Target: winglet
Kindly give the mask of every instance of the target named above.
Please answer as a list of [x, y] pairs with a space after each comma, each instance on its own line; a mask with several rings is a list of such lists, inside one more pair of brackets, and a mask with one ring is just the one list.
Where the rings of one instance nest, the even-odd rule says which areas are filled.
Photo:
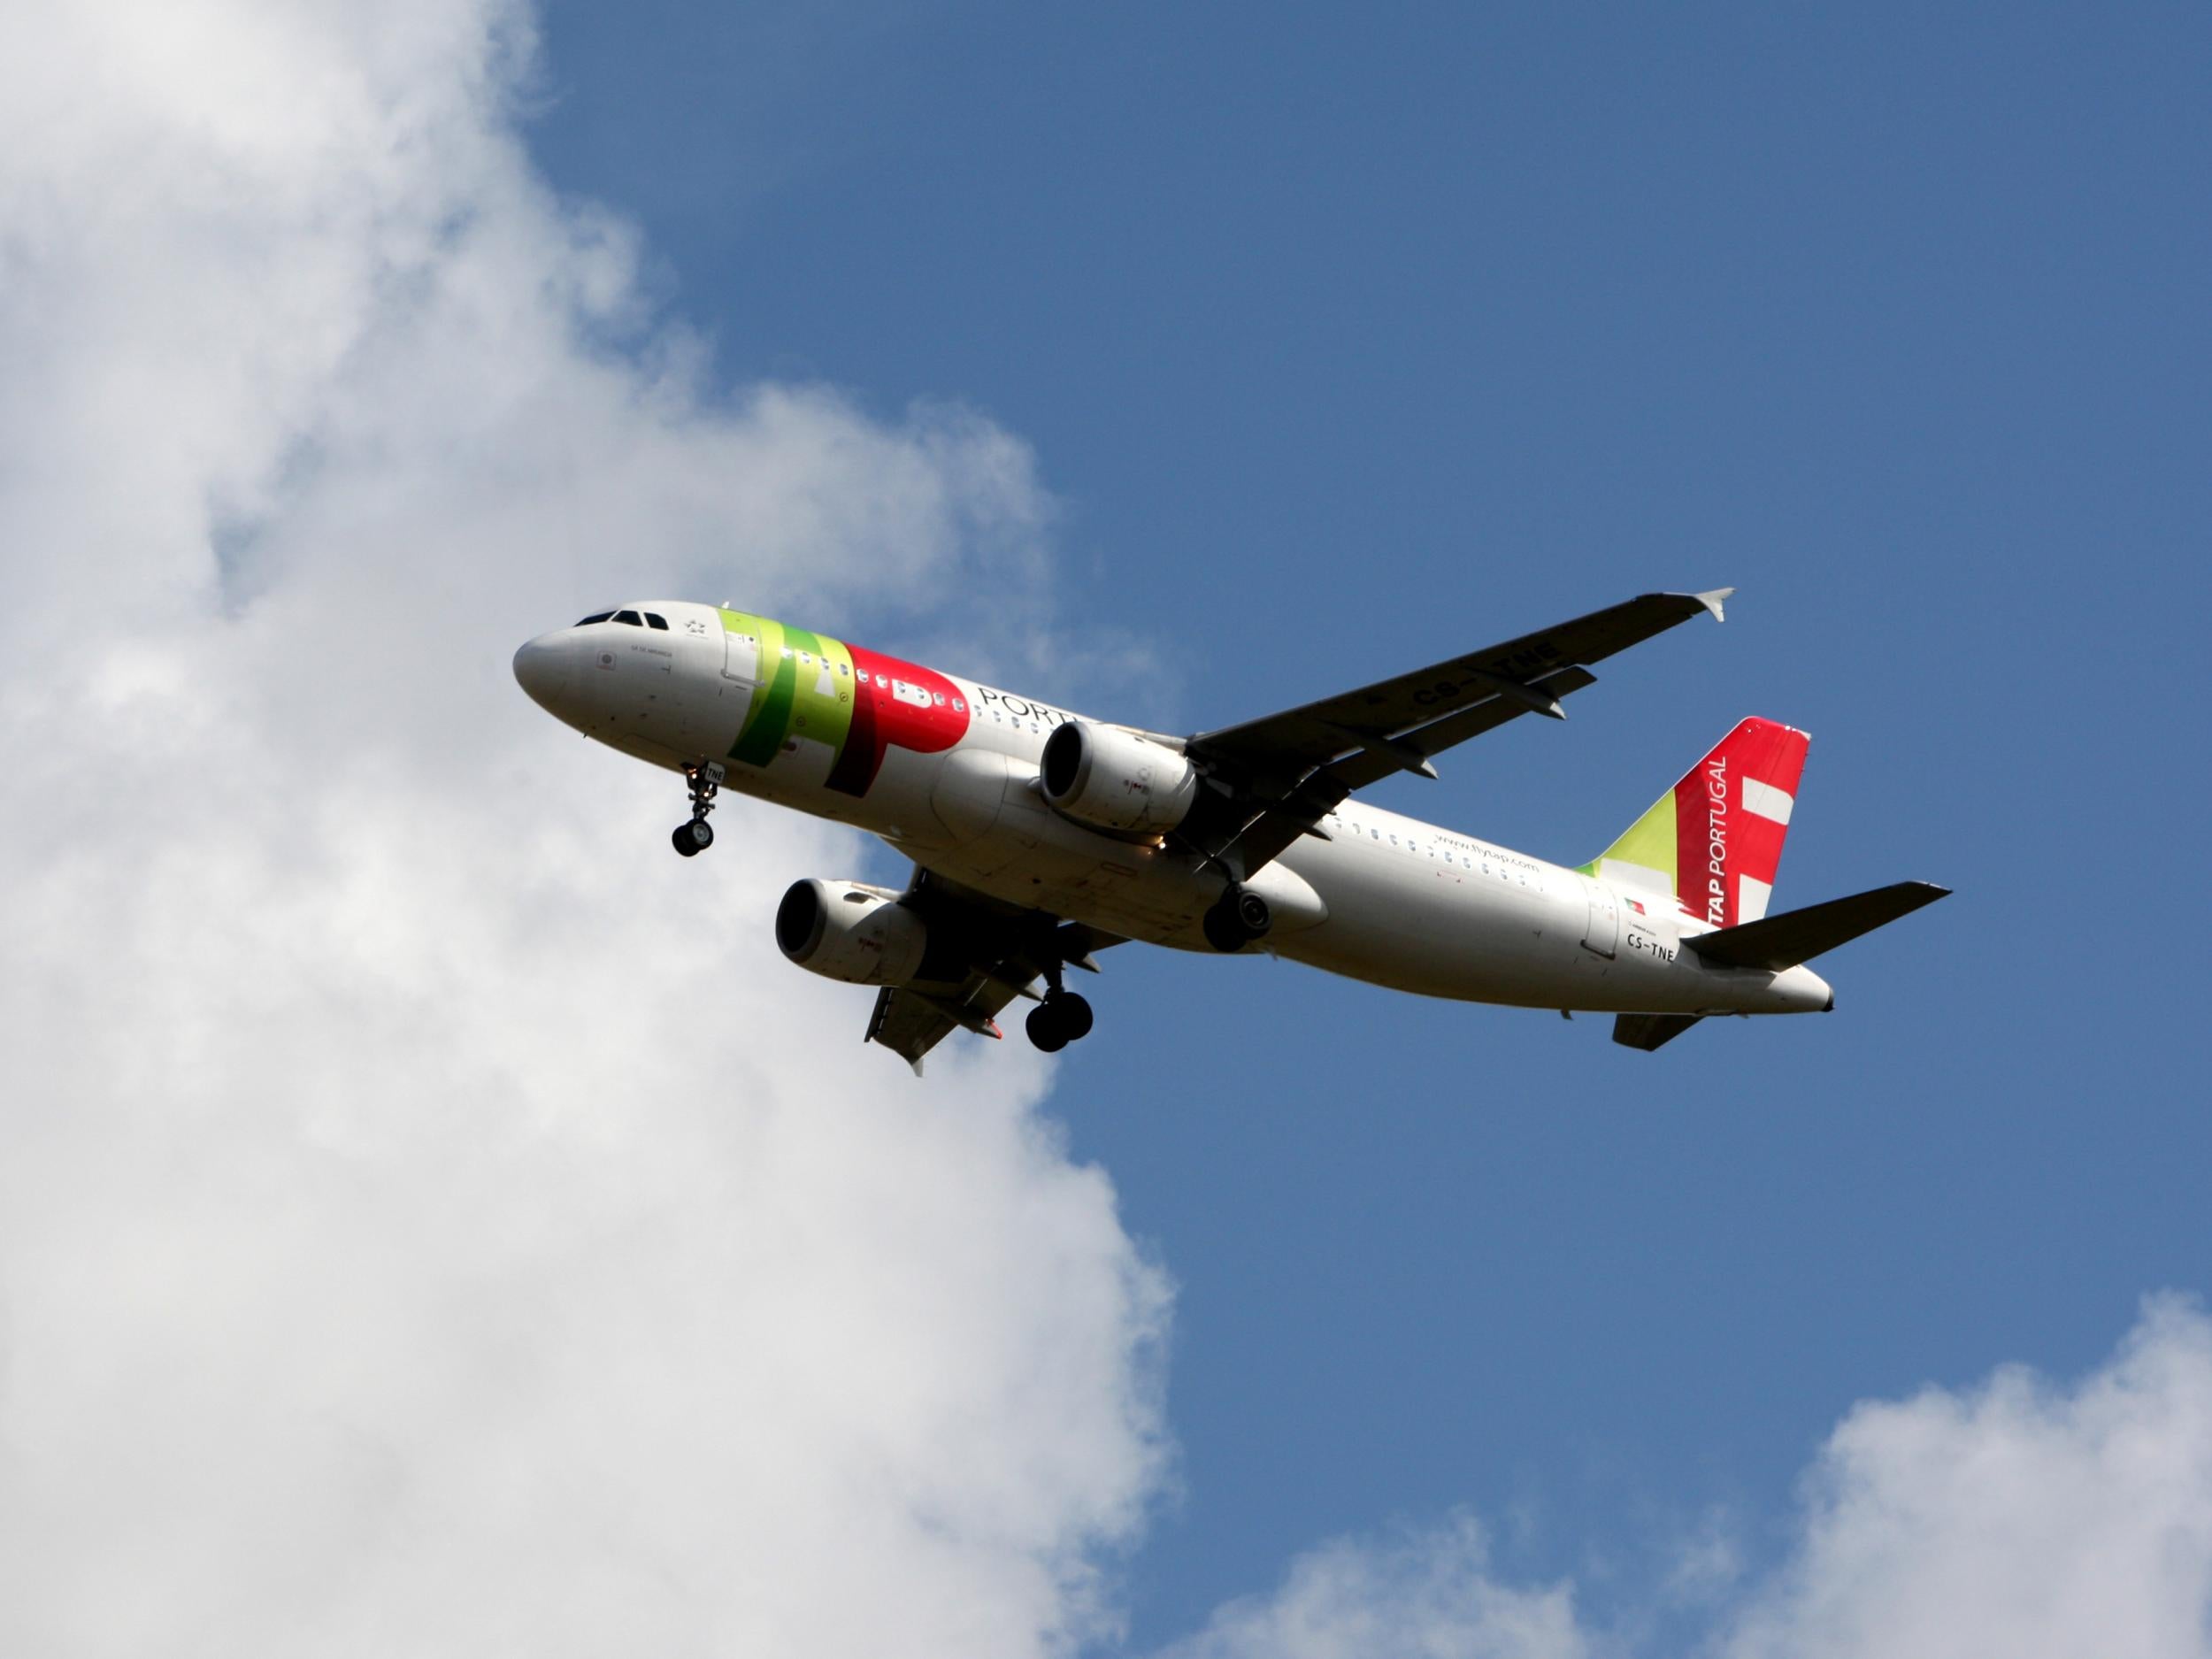
[[1724, 622], [1724, 602], [1736, 591], [1732, 586], [1694, 594], [1691, 595], [1707, 609], [1717, 621]]

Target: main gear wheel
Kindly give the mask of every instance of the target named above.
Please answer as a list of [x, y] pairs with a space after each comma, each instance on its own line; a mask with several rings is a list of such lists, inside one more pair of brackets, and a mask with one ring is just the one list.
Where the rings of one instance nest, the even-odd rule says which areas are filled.
[[1233, 883], [1203, 918], [1202, 926], [1207, 941], [1221, 952], [1233, 953], [1265, 936], [1272, 926], [1271, 910], [1262, 895]]
[[1029, 1014], [1025, 1023], [1027, 1035], [1033, 1045], [1043, 1052], [1056, 1052], [1089, 1033], [1094, 1025], [1094, 1014], [1087, 999], [1073, 992], [1056, 990], [1048, 994]]

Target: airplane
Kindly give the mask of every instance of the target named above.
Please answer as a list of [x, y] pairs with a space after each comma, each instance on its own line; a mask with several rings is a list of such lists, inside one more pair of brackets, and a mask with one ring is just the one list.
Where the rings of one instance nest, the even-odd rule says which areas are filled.
[[864, 1036], [922, 1069], [923, 1057], [956, 1029], [999, 1039], [999, 1013], [1025, 997], [1029, 1041], [1052, 1053], [1090, 1033], [1094, 1015], [1064, 970], [1097, 971], [1096, 953], [1126, 941], [1229, 955], [1271, 954], [1370, 983], [1434, 997], [1615, 1016], [1615, 1041], [1653, 1051], [1706, 1018], [1832, 1010], [1833, 991], [1807, 962], [1947, 894], [1913, 880], [1777, 915], [1767, 910], [1809, 739], [1770, 719], [1744, 719], [1594, 860], [1565, 867], [1367, 803], [1356, 792], [1398, 773], [1435, 779], [1434, 756], [1526, 714], [1564, 718], [1561, 699], [1595, 683], [1588, 665], [1700, 615], [1724, 618], [1724, 589], [1645, 595], [1562, 624], [1279, 713], [1182, 737], [1110, 723], [733, 608], [688, 602], [638, 602], [599, 611], [524, 643], [512, 662], [518, 682], [541, 707], [590, 738], [685, 778], [691, 810], [671, 840], [689, 858], [713, 844], [712, 812], [722, 787], [872, 833], [914, 864], [904, 891], [851, 879], [801, 879], [784, 894], [773, 923], [778, 947], [800, 968], [879, 992]]

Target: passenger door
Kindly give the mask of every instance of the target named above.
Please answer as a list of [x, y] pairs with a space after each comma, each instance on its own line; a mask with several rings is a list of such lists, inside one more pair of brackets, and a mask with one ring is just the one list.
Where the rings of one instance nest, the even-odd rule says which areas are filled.
[[761, 641], [757, 634], [736, 632], [722, 623], [723, 648], [722, 674], [725, 680], [742, 687], [749, 698], [752, 688], [759, 683]]
[[1617, 956], [1618, 943], [1619, 910], [1617, 895], [1605, 884], [1586, 876], [1581, 878], [1587, 897], [1587, 918], [1583, 941], [1585, 948], [1602, 957], [1611, 959]]
[[749, 703], [750, 684], [733, 682], [728, 676], [728, 635], [716, 610], [703, 605], [668, 606], [669, 632], [656, 634], [656, 639], [667, 641], [675, 653], [677, 703], [680, 712], [678, 746], [698, 758], [720, 758], [730, 750]]

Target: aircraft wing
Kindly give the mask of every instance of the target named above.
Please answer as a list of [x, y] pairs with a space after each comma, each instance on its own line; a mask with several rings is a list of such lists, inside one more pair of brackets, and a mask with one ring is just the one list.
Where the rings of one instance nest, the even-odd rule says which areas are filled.
[[880, 991], [864, 1039], [891, 1048], [920, 1073], [924, 1056], [956, 1030], [965, 1029], [996, 1039], [1002, 1035], [995, 1018], [1012, 1001], [1030, 995], [1052, 958], [1095, 972], [1090, 953], [1121, 941], [1121, 937], [1067, 922], [1044, 912], [1008, 904], [918, 869], [902, 902], [921, 913], [930, 930], [924, 979]]
[[1551, 627], [1306, 705], [1187, 739], [1185, 751], [1214, 784], [1178, 833], [1185, 841], [1247, 875], [1272, 859], [1302, 833], [1319, 833], [1317, 823], [1351, 792], [1399, 771], [1434, 778], [1430, 757], [1528, 712], [1564, 718], [1559, 699], [1595, 682], [1586, 666], [1707, 611], [1718, 619], [1732, 588], [1700, 594], [1650, 593]]

